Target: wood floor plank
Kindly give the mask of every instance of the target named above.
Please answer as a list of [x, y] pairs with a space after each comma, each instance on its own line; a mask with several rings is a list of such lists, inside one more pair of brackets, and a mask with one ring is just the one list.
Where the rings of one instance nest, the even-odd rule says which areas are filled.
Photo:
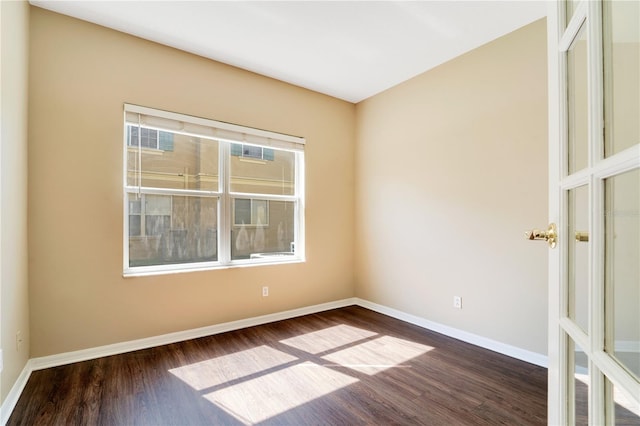
[[357, 306], [351, 306], [316, 314], [154, 348], [33, 372], [9, 420], [8, 425], [230, 425], [253, 424], [276, 425], [374, 425], [389, 424], [414, 425], [492, 425], [499, 424], [546, 425], [546, 369], [452, 339]]

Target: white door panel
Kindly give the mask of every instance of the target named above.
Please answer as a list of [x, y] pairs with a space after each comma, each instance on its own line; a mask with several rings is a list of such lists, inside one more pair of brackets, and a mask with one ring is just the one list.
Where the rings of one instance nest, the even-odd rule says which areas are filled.
[[558, 225], [558, 245], [549, 256], [549, 424], [640, 424], [640, 1], [591, 1], [560, 1], [550, 6], [548, 17], [549, 75], [549, 218]]

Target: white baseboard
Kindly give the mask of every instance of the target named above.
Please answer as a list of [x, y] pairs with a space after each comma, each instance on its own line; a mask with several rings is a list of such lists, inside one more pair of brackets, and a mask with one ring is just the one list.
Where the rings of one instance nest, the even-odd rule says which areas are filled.
[[0, 425], [5, 425], [9, 418], [32, 372], [43, 369], [134, 351], [222, 333], [297, 317], [356, 304], [355, 298], [340, 300], [266, 315], [199, 328], [114, 344], [42, 357], [33, 358], [28, 361], [7, 397], [0, 407], [1, 414]]
[[43, 357], [33, 358], [28, 361], [1, 407], [0, 425], [5, 425], [9, 418], [32, 372], [38, 370], [144, 349], [212, 335], [306, 315], [353, 305], [357, 305], [453, 338], [478, 346], [527, 362], [547, 368], [547, 356], [522, 349], [438, 323], [391, 308], [358, 298], [349, 298], [336, 301], [235, 321], [141, 339]]
[[16, 405], [20, 396], [22, 393], [33, 370], [31, 364], [33, 363], [29, 359], [18, 377], [4, 401], [0, 407], [0, 425], [6, 425], [12, 412]]
[[271, 314], [209, 326], [130, 341], [49, 356], [41, 357], [32, 359], [34, 371], [47, 368], [119, 354], [140, 350], [222, 333], [297, 317], [356, 304], [355, 299], [351, 298]]
[[356, 298], [356, 304], [363, 307], [424, 328], [453, 338], [521, 360], [536, 365], [547, 368], [548, 366], [548, 359], [546, 355], [526, 350], [471, 333], [445, 325], [430, 321], [426, 319], [391, 308], [358, 298]]

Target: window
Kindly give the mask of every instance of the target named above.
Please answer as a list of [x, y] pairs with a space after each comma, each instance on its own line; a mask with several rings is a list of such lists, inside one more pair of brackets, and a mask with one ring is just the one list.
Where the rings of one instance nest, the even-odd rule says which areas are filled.
[[274, 161], [274, 150], [272, 149], [266, 148], [259, 146], [231, 143], [231, 155], [240, 157], [247, 158], [270, 161]]
[[131, 275], [254, 264], [304, 261], [304, 139], [226, 123], [125, 104], [124, 237], [124, 274]]
[[128, 146], [136, 147], [140, 146], [144, 148], [161, 150], [166, 151], [173, 151], [173, 134], [169, 132], [165, 132], [152, 129], [134, 126], [129, 126], [128, 129], [127, 142]]

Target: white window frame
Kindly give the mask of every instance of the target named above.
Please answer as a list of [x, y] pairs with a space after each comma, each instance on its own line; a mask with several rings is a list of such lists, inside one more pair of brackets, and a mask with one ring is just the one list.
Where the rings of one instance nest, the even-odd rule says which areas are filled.
[[[282, 134], [228, 123], [129, 104], [124, 104], [123, 206], [123, 276], [139, 276], [271, 264], [296, 263], [305, 262], [305, 195], [304, 138]], [[129, 267], [129, 208], [128, 195], [137, 194], [147, 194], [210, 197], [218, 199], [217, 226], [217, 261]], [[139, 126], [157, 129], [177, 134], [184, 134], [218, 141], [219, 175], [219, 186], [217, 191], [160, 188], [156, 187], [142, 187], [140, 176], [133, 185], [128, 185], [127, 176], [127, 152], [133, 149], [143, 152], [145, 148], [128, 144], [127, 125], [137, 122]], [[272, 201], [288, 201], [294, 203], [294, 238], [291, 247], [295, 247], [295, 251], [284, 256], [279, 252], [273, 256], [263, 255], [246, 259], [231, 260], [231, 231], [234, 227], [233, 202], [237, 198]], [[231, 154], [230, 147], [232, 143], [238, 143], [294, 152], [295, 156], [294, 195], [280, 195], [234, 192], [230, 192], [230, 170]]]

